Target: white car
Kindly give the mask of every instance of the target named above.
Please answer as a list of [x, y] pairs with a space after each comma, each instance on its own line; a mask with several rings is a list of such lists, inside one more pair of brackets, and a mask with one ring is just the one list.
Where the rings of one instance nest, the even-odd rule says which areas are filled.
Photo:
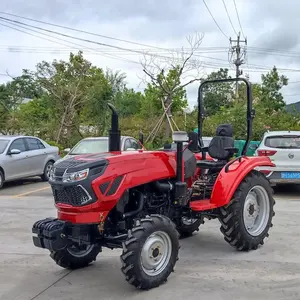
[[[79, 155], [91, 154], [104, 152], [108, 152], [109, 145], [109, 141], [108, 137], [90, 137], [80, 140], [71, 150], [70, 148], [64, 149], [64, 152], [68, 154], [58, 161], [60, 161], [72, 157]], [[143, 148], [138, 141], [134, 138], [129, 136], [121, 136], [121, 151], [133, 151], [138, 150]]]
[[37, 176], [41, 176], [42, 180], [48, 181], [51, 169], [54, 163], [60, 158], [59, 153], [59, 147], [51, 146], [44, 141], [36, 137], [28, 136], [16, 136], [0, 135], [0, 190], [3, 186], [4, 182], [6, 182]]
[[273, 185], [282, 184], [288, 184], [293, 183], [300, 184], [300, 131], [267, 131], [264, 135], [260, 144], [255, 153], [256, 156], [269, 156], [271, 160], [276, 166], [274, 167], [261, 167], [257, 169], [264, 173]]

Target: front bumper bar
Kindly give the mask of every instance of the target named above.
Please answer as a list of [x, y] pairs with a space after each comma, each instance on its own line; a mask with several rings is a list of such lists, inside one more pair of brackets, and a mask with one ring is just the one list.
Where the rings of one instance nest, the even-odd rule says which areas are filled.
[[68, 238], [68, 234], [71, 223], [60, 220], [56, 218], [48, 218], [35, 222], [32, 228], [32, 232], [38, 236], [33, 236], [33, 244], [37, 247], [47, 249], [51, 251], [57, 251], [61, 250], [65, 248], [69, 245], [70, 241]]

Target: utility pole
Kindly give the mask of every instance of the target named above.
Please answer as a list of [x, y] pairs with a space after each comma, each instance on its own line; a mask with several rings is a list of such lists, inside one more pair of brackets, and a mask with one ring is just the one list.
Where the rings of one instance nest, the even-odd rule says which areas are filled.
[[[236, 67], [236, 78], [237, 78], [244, 73], [240, 70], [240, 66], [245, 63], [246, 51], [247, 42], [247, 38], [244, 39], [246, 40], [241, 40], [240, 36], [240, 32], [239, 32], [236, 40], [232, 40], [230, 36], [230, 47], [231, 59], [230, 59], [232, 62]], [[236, 97], [238, 97], [238, 82], [236, 82]], [[243, 48], [241, 47], [241, 43], [245, 43], [245, 47]], [[232, 61], [232, 58], [235, 53], [235, 57]]]

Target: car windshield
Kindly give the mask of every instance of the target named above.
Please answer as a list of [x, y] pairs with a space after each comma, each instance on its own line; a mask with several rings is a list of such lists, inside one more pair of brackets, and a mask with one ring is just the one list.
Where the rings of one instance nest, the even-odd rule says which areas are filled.
[[71, 155], [90, 154], [102, 152], [108, 152], [108, 139], [91, 139], [87, 140], [83, 140], [76, 145], [71, 151], [69, 154]]
[[9, 140], [4, 140], [0, 139], [0, 154], [2, 154], [5, 150], [9, 142]]
[[288, 135], [290, 136], [277, 136], [267, 137], [265, 141], [265, 146], [273, 148], [290, 149], [300, 149], [300, 136], [294, 136]]

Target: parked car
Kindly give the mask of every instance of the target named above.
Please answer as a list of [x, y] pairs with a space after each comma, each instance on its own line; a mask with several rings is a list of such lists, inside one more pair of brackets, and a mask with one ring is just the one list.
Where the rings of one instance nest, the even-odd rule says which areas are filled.
[[269, 167], [259, 168], [258, 170], [262, 172], [269, 178], [270, 182], [274, 185], [280, 184], [293, 183], [300, 184], [300, 131], [269, 131], [264, 134], [261, 142], [256, 151], [254, 155], [261, 156], [269, 156], [276, 166], [274, 167]]
[[[65, 159], [76, 155], [91, 154], [95, 153], [108, 152], [108, 137], [88, 137], [90, 138], [85, 138], [81, 140], [71, 149], [70, 148], [64, 149], [64, 152], [68, 154], [65, 155], [63, 159]], [[121, 136], [121, 151], [128, 151], [133, 150], [131, 151], [142, 149], [142, 147], [139, 142], [135, 138], [128, 136]]]
[[[164, 147], [159, 148], [159, 150], [168, 149], [176, 151], [177, 149], [177, 144], [173, 142], [173, 143], [165, 145]], [[212, 139], [212, 137], [203, 137], [202, 140], [203, 138], [204, 147], [208, 147]], [[185, 147], [188, 143], [186, 142], [182, 144], [184, 145], [183, 146]]]
[[42, 180], [48, 181], [52, 165], [60, 158], [59, 153], [59, 147], [51, 146], [39, 138], [30, 136], [8, 136], [4, 135], [0, 137], [0, 188], [3, 187], [4, 182], [12, 181], [29, 177], [37, 176], [41, 176]]

